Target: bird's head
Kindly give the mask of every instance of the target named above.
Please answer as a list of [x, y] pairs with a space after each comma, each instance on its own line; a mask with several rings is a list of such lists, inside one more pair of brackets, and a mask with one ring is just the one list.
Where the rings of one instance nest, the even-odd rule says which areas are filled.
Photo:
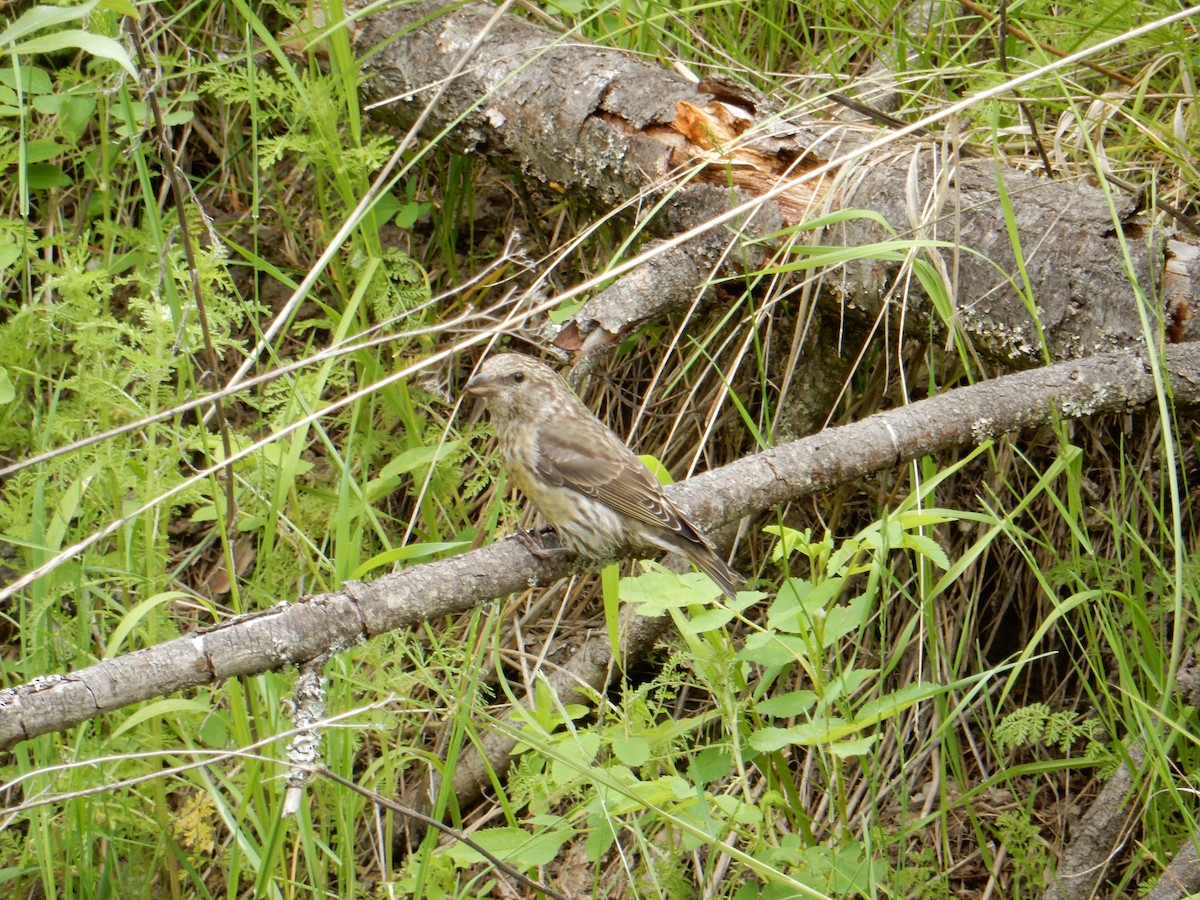
[[501, 423], [513, 420], [533, 423], [556, 409], [565, 393], [569, 396], [569, 390], [558, 374], [546, 365], [520, 353], [504, 353], [487, 358], [464, 388], [465, 393], [486, 399], [494, 419]]

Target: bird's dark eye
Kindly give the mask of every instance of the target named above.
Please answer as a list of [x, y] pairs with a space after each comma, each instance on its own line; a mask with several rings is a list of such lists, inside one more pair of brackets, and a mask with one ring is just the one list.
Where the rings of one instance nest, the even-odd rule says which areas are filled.
[[514, 383], [519, 384], [523, 382], [525, 377], [524, 373], [518, 372], [512, 374], [511, 378]]

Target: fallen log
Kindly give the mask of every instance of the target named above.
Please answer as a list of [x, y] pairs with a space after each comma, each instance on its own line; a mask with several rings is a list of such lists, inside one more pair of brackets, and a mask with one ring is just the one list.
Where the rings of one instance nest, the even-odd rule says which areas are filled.
[[[630, 54], [582, 42], [517, 17], [504, 16], [479, 40], [496, 10], [483, 4], [452, 4], [428, 0], [368, 15], [358, 25], [364, 97], [373, 116], [406, 127], [418, 118], [430, 85], [446, 85], [423, 130], [453, 148], [603, 208], [663, 206], [645, 225], [658, 237], [699, 232], [685, 240], [664, 242], [653, 251], [676, 255], [663, 269], [673, 276], [619, 282], [584, 306], [558, 339], [561, 346], [578, 351], [590, 337], [609, 342], [670, 305], [690, 304], [721, 264], [756, 266], [780, 251], [789, 228], [801, 255], [812, 246], [866, 248], [862, 254], [825, 269], [820, 295], [829, 307], [873, 319], [895, 308], [895, 320], [914, 332], [951, 331], [994, 359], [1023, 366], [1143, 344], [1141, 297], [1149, 298], [1148, 318], [1178, 341], [1198, 336], [1190, 309], [1195, 304], [1200, 268], [1193, 245], [1169, 236], [1134, 196], [1105, 191], [1089, 182], [1090, 172], [1059, 181], [1030, 174], [991, 159], [966, 157], [954, 141], [911, 137], [883, 142], [881, 128], [779, 107], [749, 91], [689, 78]], [[711, 228], [714, 191], [746, 211], [723, 229]], [[809, 230], [806, 226], [819, 214], [850, 209], [864, 214]], [[760, 255], [724, 254], [730, 227]], [[451, 77], [462, 51], [477, 44], [468, 67]], [[891, 241], [907, 241], [905, 253], [885, 249]], [[785, 266], [796, 254], [782, 253], [774, 263]]]

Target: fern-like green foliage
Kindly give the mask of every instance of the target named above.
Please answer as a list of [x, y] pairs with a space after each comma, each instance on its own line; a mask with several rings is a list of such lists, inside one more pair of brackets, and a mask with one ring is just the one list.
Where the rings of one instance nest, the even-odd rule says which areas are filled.
[[[158, 253], [147, 233], [127, 231], [121, 254], [97, 256], [91, 232], [78, 241], [55, 237], [32, 242], [37, 255], [31, 269], [41, 290], [27, 301], [8, 304], [0, 330], [0, 351], [15, 397], [0, 409], [0, 449], [25, 453], [65, 444], [88, 434], [130, 422], [185, 400], [193, 389], [194, 357], [203, 344], [198, 318], [192, 311], [181, 312], [165, 299], [165, 281], [177, 297], [191, 280], [181, 252]], [[181, 478], [180, 456], [200, 449], [205, 433], [194, 422], [145, 427], [135, 436], [98, 445], [49, 463], [36, 474], [50, 508], [56, 508], [68, 486], [89, 473], [101, 476], [114, 502], [81, 506], [77, 529], [91, 529], [111, 518], [123, 500], [151, 498]], [[198, 271], [218, 352], [239, 350], [242, 343], [231, 336], [243, 329], [247, 316], [261, 311], [237, 298], [216, 252], [200, 253]], [[20, 477], [3, 485], [0, 528], [12, 535], [29, 537], [31, 505], [20, 501], [30, 486]], [[175, 508], [196, 499], [195, 492], [176, 498]]]
[[1023, 884], [1040, 884], [1051, 862], [1047, 844], [1027, 812], [1020, 808], [1003, 811], [997, 818], [995, 824], [1001, 842], [1012, 860], [1015, 880], [1014, 895], [1020, 895], [1019, 886]]
[[407, 254], [396, 248], [389, 248], [384, 251], [382, 261], [383, 277], [372, 280], [367, 300], [372, 316], [376, 321], [385, 322], [398, 319], [429, 297], [429, 287], [425, 273]]
[[1098, 724], [1093, 720], [1080, 720], [1078, 715], [1068, 710], [1054, 712], [1045, 703], [1036, 703], [1016, 710], [1004, 717], [994, 731], [994, 738], [1003, 752], [1010, 752], [1018, 748], [1039, 743], [1057, 747], [1061, 753], [1066, 754], [1075, 742], [1081, 740], [1089, 742], [1095, 741]]

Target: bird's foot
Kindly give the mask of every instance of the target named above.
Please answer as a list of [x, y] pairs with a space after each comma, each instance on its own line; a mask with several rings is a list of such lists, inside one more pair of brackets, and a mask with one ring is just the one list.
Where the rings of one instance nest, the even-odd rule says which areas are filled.
[[522, 546], [538, 559], [548, 559], [565, 551], [556, 532], [552, 526], [546, 526], [536, 531], [518, 530], [515, 535]]

